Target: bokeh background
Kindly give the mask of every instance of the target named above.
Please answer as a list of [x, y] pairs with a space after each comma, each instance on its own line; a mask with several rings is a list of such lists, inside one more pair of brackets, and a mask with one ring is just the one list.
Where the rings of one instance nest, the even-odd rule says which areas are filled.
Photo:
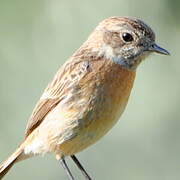
[[[101, 20], [110, 16], [133, 16], [141, 18], [153, 28], [157, 35], [157, 40], [162, 46], [170, 51], [172, 55], [168, 57], [157, 55], [153, 55], [139, 67], [136, 80], [127, 109], [118, 123], [102, 140], [93, 146], [78, 154], [80, 160], [94, 179], [113, 180], [175, 180], [180, 179], [180, 70], [180, 52], [179, 48], [180, 36], [180, 0], [140, 0], [136, 1], [128, 0], [90, 0], [33, 0], [29, 1], [17, 0], [0, 0], [0, 161], [4, 160], [18, 145], [24, 139], [23, 135], [27, 120], [36, 102], [44, 89], [62, 63], [85, 41], [88, 35]], [[55, 159], [53, 155], [48, 155], [43, 158], [39, 157], [27, 160], [17, 164], [14, 167], [6, 177], [5, 180], [27, 180], [38, 179], [48, 180], [67, 179], [65, 172], [60, 165]], [[67, 160], [77, 180], [84, 179], [71, 160]]]

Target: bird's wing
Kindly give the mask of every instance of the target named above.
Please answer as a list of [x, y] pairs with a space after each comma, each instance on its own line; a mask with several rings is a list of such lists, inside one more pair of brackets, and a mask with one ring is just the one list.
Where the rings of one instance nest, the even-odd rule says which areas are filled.
[[45, 117], [63, 98], [67, 95], [69, 90], [78, 83], [78, 82], [88, 71], [87, 72], [88, 65], [88, 61], [75, 60], [71, 60], [67, 61], [57, 73], [52, 81], [47, 87], [35, 107], [31, 115], [27, 125], [25, 133], [25, 137], [26, 137], [36, 128], [40, 125]]

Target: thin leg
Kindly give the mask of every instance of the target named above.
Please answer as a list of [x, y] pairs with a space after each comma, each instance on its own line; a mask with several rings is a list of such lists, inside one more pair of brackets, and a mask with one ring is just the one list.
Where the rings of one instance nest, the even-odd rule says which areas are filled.
[[62, 158], [61, 157], [60, 162], [62, 165], [68, 176], [70, 180], [75, 180], [69, 168], [68, 167], [66, 162], [64, 158]]
[[75, 155], [71, 155], [72, 160], [73, 160], [80, 170], [87, 180], [93, 180], [91, 178], [81, 164], [78, 159], [77, 159]]

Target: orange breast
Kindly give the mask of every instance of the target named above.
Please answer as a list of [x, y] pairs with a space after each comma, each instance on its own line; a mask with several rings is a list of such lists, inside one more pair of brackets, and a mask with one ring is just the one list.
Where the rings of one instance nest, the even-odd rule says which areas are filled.
[[[82, 93], [84, 97], [89, 99], [88, 103], [84, 105], [85, 112], [82, 119], [83, 125], [78, 128], [78, 132], [75, 138], [63, 143], [60, 148], [65, 154], [73, 154], [80, 151], [99, 140], [102, 136], [108, 132], [117, 121], [121, 115], [125, 108], [132, 88], [135, 76], [135, 72], [124, 69], [120, 66], [112, 62], [104, 62], [100, 61], [102, 62], [92, 64], [92, 73], [89, 73], [80, 83], [81, 89], [83, 89]], [[83, 111], [83, 108], [78, 110], [79, 112]]]

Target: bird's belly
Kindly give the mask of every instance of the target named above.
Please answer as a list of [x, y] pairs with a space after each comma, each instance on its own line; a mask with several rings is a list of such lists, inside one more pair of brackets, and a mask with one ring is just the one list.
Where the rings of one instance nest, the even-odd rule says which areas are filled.
[[93, 144], [97, 141], [109, 131], [118, 120], [125, 108], [127, 103], [127, 100], [129, 96], [121, 98], [114, 103], [105, 102], [100, 105], [96, 106], [89, 115], [92, 118], [86, 117], [88, 116], [84, 117], [87, 119], [82, 119], [83, 122], [85, 122], [83, 126], [79, 126], [75, 136], [67, 141], [65, 141], [60, 145], [60, 149], [63, 153], [65, 155], [69, 155], [74, 154], [84, 149]]

